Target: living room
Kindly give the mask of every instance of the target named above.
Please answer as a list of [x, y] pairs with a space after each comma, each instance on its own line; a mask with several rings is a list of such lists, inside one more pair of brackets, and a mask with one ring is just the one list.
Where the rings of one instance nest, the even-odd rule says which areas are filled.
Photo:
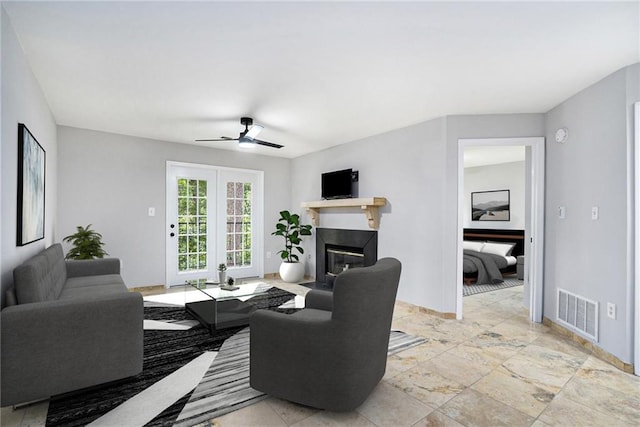
[[[626, 38], [609, 40], [607, 61], [589, 51], [582, 54], [583, 63], [564, 62], [561, 53], [548, 53], [549, 62], [535, 70], [551, 81], [557, 67], [559, 84], [568, 88], [545, 108], [524, 111], [510, 105], [509, 97], [521, 98], [527, 85], [535, 85], [535, 72], [521, 78], [522, 90], [496, 94], [504, 103], [482, 112], [453, 109], [445, 113], [359, 134], [349, 134], [314, 152], [282, 157], [267, 151], [256, 153], [182, 143], [149, 134], [134, 135], [95, 126], [92, 118], [79, 115], [72, 121], [60, 121], [55, 91], [47, 92], [59, 68], [52, 66], [51, 72], [31, 64], [35, 57], [44, 60], [20, 38], [28, 37], [13, 27], [30, 13], [19, 5], [2, 2], [2, 196], [1, 250], [3, 307], [6, 290], [11, 286], [13, 269], [28, 258], [73, 232], [76, 226], [91, 224], [104, 235], [107, 253], [122, 259], [122, 275], [129, 288], [166, 284], [165, 227], [166, 162], [170, 161], [264, 171], [263, 270], [265, 274], [278, 272], [278, 257], [279, 241], [270, 234], [281, 210], [288, 209], [308, 219], [300, 203], [320, 199], [320, 174], [349, 167], [359, 171], [360, 196], [388, 198], [388, 205], [380, 209], [379, 257], [394, 256], [404, 263], [397, 299], [443, 314], [457, 313], [457, 290], [458, 190], [459, 138], [490, 138], [545, 137], [546, 158], [543, 316], [555, 321], [558, 287], [600, 303], [599, 340], [593, 344], [626, 366], [638, 365], [638, 300], [633, 255], [634, 192], [633, 159], [634, 136], [633, 105], [640, 101], [640, 55], [638, 51], [638, 21], [611, 21], [622, 30], [603, 29], [603, 34], [622, 34]], [[45, 239], [26, 246], [16, 246], [17, 123], [25, 123], [46, 151]], [[367, 221], [358, 208], [320, 215], [321, 227], [368, 229]], [[194, 137], [216, 136], [241, 130], [237, 119], [222, 131], [200, 127], [208, 114], [202, 110], [192, 125], [203, 133]], [[356, 121], [383, 121], [362, 102], [361, 111], [343, 111], [343, 122]], [[638, 16], [637, 2], [621, 2], [613, 6], [612, 18]], [[570, 137], [565, 143], [554, 142], [557, 129], [568, 128]], [[323, 103], [315, 95], [323, 91], [321, 84], [310, 90], [309, 103]], [[253, 114], [258, 121], [260, 110], [247, 102], [241, 114]], [[616, 304], [618, 314], [614, 320], [606, 316], [606, 303]], [[82, 99], [85, 88], [65, 93], [69, 99]], [[601, 217], [596, 223], [590, 219], [592, 206], [600, 206]], [[314, 255], [314, 239], [305, 241], [306, 254]], [[567, 218], [563, 221], [558, 218], [558, 206], [567, 207]], [[596, 3], [587, 15], [592, 18], [603, 12]], [[307, 261], [307, 274], [313, 276], [314, 260]], [[404, 87], [399, 96], [411, 97], [412, 89]], [[399, 70], [393, 82], [402, 80], [405, 70]], [[395, 109], [394, 101], [376, 108]], [[551, 37], [548, 31], [539, 28], [540, 36]], [[305, 139], [300, 132], [289, 140]], [[554, 22], [556, 30], [563, 28], [562, 22]], [[155, 209], [155, 216], [148, 216], [150, 206]], [[273, 127], [287, 128], [286, 122]]]

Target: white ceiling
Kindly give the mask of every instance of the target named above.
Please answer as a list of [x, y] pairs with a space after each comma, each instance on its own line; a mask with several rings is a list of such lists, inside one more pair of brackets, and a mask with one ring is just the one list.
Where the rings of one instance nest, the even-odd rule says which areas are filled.
[[[446, 115], [545, 112], [577, 92], [622, 67], [640, 61], [639, 0], [623, 2], [409, 2], [161, 2], [2, 2], [58, 124], [184, 143], [203, 137], [236, 136], [242, 129], [238, 119], [247, 114], [266, 127], [259, 138], [287, 146], [280, 150], [259, 147], [259, 153], [289, 158]], [[238, 149], [234, 142], [207, 143], [215, 148]]]

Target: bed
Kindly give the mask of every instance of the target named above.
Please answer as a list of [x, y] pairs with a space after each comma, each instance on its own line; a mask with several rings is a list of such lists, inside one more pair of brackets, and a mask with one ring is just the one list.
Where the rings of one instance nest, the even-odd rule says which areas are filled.
[[489, 284], [503, 282], [503, 273], [516, 273], [517, 257], [524, 254], [524, 230], [468, 229], [464, 229], [463, 238], [463, 278], [466, 285], [477, 284]]

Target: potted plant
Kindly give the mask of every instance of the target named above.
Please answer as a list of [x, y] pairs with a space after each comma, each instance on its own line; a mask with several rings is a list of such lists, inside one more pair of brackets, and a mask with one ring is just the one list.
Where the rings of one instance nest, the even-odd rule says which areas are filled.
[[229, 291], [231, 291], [239, 289], [239, 287], [237, 286], [235, 286], [235, 281], [233, 277], [229, 277], [226, 284], [222, 284], [221, 287], [221, 289]]
[[91, 223], [85, 227], [77, 226], [77, 231], [73, 234], [65, 237], [62, 241], [69, 242], [73, 245], [65, 257], [66, 259], [83, 260], [98, 258], [102, 258], [106, 255], [109, 255], [101, 248], [104, 244], [101, 240], [103, 236], [99, 233], [90, 229]]
[[312, 225], [300, 224], [300, 218], [298, 214], [293, 214], [285, 210], [280, 212], [280, 218], [272, 235], [282, 236], [285, 240], [285, 244], [284, 249], [278, 252], [281, 256], [282, 262], [279, 270], [282, 280], [291, 283], [301, 281], [304, 276], [304, 264], [300, 262], [298, 254], [304, 254], [304, 250], [300, 245], [302, 241], [302, 236], [310, 236]]
[[225, 284], [226, 280], [226, 274], [227, 266], [223, 263], [222, 263], [218, 265], [218, 283], [222, 285]]

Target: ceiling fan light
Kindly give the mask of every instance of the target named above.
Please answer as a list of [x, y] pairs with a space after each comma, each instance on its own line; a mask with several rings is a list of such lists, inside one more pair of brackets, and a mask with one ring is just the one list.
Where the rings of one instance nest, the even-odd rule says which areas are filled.
[[264, 127], [260, 125], [255, 124], [249, 129], [245, 135], [246, 138], [253, 139], [264, 129]]
[[242, 148], [253, 148], [257, 145], [256, 144], [251, 138], [247, 138], [246, 136], [239, 139], [239, 146]]

